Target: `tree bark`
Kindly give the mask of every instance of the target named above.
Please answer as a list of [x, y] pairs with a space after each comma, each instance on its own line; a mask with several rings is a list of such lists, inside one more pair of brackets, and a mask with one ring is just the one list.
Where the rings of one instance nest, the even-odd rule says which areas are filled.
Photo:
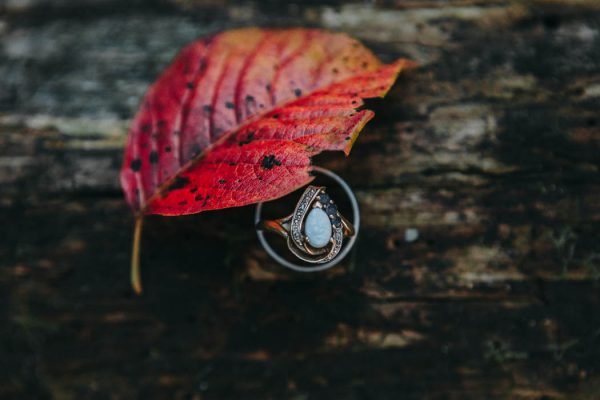
[[[223, 399], [227, 398], [454, 399], [590, 399], [600, 397], [600, 177], [600, 9], [595, 1], [446, 1], [308, 2], [296, 5], [194, 0], [137, 1], [89, 0], [12, 0], [0, 6], [0, 318], [0, 398], [109, 399]], [[386, 100], [373, 104], [377, 116], [361, 134], [349, 158], [330, 154], [315, 161], [346, 178], [360, 199], [363, 223], [356, 249], [340, 268], [306, 276], [286, 271], [267, 257], [254, 235], [252, 206], [177, 218], [145, 217], [141, 250], [145, 294], [137, 298], [128, 286], [133, 218], [119, 189], [118, 174], [127, 128], [145, 90], [183, 45], [202, 35], [239, 26], [314, 26], [347, 32], [368, 44], [384, 61], [407, 56], [423, 66], [403, 75]]]

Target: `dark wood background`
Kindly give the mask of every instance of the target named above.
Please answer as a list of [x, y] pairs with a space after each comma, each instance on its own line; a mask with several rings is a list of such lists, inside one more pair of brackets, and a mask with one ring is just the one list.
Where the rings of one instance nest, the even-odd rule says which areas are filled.
[[[0, 398], [15, 399], [600, 399], [600, 4], [596, 1], [482, 1], [456, 0], [351, 2], [248, 2], [209, 0], [2, 0], [0, 8]], [[252, 207], [174, 218], [151, 217], [146, 220], [142, 249], [144, 296], [133, 297], [128, 281], [132, 218], [118, 186], [118, 173], [126, 129], [144, 91], [181, 46], [202, 35], [235, 26], [315, 26], [348, 32], [363, 41], [387, 62], [404, 55], [424, 66], [403, 76], [385, 101], [375, 104], [377, 116], [362, 133], [350, 158], [335, 154], [319, 161], [348, 179], [360, 199], [364, 224], [356, 251], [343, 267], [310, 276], [288, 272], [274, 264], [259, 247], [252, 225]], [[407, 229], [418, 231], [418, 240], [406, 241]]]

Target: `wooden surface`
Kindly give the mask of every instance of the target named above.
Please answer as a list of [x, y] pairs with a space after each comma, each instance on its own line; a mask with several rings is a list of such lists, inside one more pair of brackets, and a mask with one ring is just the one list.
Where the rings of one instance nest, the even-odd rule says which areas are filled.
[[[600, 391], [600, 51], [600, 9], [595, 1], [404, 1], [356, 2], [248, 3], [201, 0], [130, 1], [102, 0], [3, 0], [0, 11], [0, 397], [10, 399], [600, 399]], [[350, 158], [335, 155], [318, 160], [350, 181], [360, 200], [364, 222], [356, 251], [343, 267], [309, 276], [286, 272], [272, 262], [259, 247], [252, 226], [252, 207], [174, 218], [152, 217], [145, 222], [142, 255], [145, 294], [137, 299], [131, 292], [127, 275], [133, 221], [118, 186], [118, 171], [127, 127], [143, 92], [182, 45], [209, 32], [249, 25], [270, 26], [317, 26], [347, 32], [362, 40], [386, 61], [405, 55], [424, 67], [402, 77], [386, 101], [374, 104], [377, 115], [361, 135]]]

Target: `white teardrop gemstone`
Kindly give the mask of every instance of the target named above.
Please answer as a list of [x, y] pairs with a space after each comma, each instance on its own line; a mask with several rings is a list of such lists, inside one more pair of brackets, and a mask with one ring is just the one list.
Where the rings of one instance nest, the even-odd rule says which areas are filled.
[[313, 208], [309, 213], [305, 221], [304, 231], [310, 245], [316, 248], [321, 248], [327, 245], [332, 235], [332, 228], [330, 220], [326, 213], [321, 208]]

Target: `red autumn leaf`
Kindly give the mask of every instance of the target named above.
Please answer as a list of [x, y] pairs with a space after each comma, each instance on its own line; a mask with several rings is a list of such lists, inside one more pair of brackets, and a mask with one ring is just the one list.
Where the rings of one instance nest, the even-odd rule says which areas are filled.
[[149, 90], [130, 130], [121, 173], [121, 183], [128, 202], [138, 217], [134, 246], [134, 265], [138, 249], [140, 216], [144, 214], [181, 215], [216, 209], [246, 205], [283, 196], [310, 183], [310, 158], [324, 150], [341, 150], [348, 154], [361, 129], [375, 114], [365, 108], [363, 98], [384, 97], [402, 68], [414, 66], [410, 61], [400, 60], [385, 66], [367, 49], [348, 35], [309, 29], [273, 30], [243, 29], [226, 32], [196, 41], [184, 49]]
[[278, 198], [310, 182], [310, 157], [324, 150], [342, 150], [348, 154], [360, 130], [374, 115], [372, 111], [363, 109], [363, 98], [382, 97], [393, 84], [399, 71], [410, 63], [404, 59], [385, 66], [366, 48], [346, 35], [308, 29], [276, 30], [244, 29], [226, 32], [195, 42], [184, 49], [148, 92], [131, 128], [121, 172], [121, 182], [128, 202], [136, 213], [171, 215], [191, 214], [207, 210], [239, 206]]

